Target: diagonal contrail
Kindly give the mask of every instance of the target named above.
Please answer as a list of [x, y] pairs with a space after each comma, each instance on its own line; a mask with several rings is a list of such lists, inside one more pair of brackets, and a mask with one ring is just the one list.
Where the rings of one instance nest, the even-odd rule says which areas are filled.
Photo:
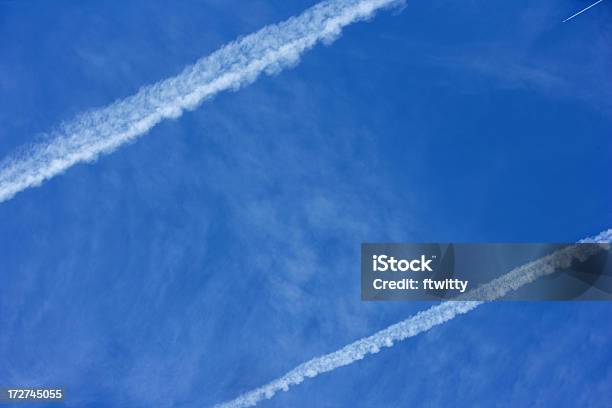
[[[584, 260], [594, 254], [597, 248], [573, 245], [512, 270], [506, 274], [459, 297], [459, 301], [443, 302], [365, 338], [358, 340], [337, 351], [312, 359], [298, 366], [281, 377], [263, 386], [243, 394], [235, 399], [218, 405], [217, 408], [236, 408], [253, 406], [263, 399], [272, 397], [279, 391], [287, 391], [290, 386], [299, 384], [309, 377], [313, 377], [353, 363], [362, 359], [367, 355], [377, 353], [384, 347], [392, 347], [394, 343], [415, 336], [472, 310], [481, 305], [485, 301], [461, 301], [460, 298], [479, 298], [489, 300], [495, 300], [541, 277], [554, 272], [557, 268], [569, 266], [574, 259]], [[596, 236], [584, 239], [579, 243], [608, 243], [612, 241], [612, 228]]]
[[22, 190], [39, 185], [44, 181], [64, 171], [76, 163], [95, 160], [100, 154], [109, 153], [121, 145], [134, 140], [145, 133], [162, 120], [179, 117], [185, 110], [193, 110], [203, 101], [222, 91], [234, 90], [251, 83], [262, 73], [272, 74], [296, 63], [301, 54], [321, 42], [332, 42], [346, 25], [372, 17], [377, 10], [402, 3], [404, 0], [326, 0], [308, 9], [301, 14], [276, 25], [271, 25], [227, 45], [185, 69], [181, 74], [141, 89], [134, 95], [103, 108], [87, 112], [64, 124], [48, 135], [50, 141], [22, 149], [0, 163], [0, 202], [6, 201]]
[[604, 0], [598, 0], [598, 1], [581, 10], [573, 15], [562, 21], [565, 22], [566, 22], [572, 19], [581, 14], [589, 9], [602, 2]]

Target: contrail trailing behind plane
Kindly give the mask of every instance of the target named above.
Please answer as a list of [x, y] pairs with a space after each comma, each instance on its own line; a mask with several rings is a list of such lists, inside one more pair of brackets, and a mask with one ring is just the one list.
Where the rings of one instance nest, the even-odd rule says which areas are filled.
[[[420, 312], [409, 318], [386, 328], [370, 336], [356, 341], [334, 352], [310, 360], [298, 366], [279, 378], [263, 386], [243, 394], [233, 400], [217, 405], [216, 408], [236, 408], [253, 406], [263, 399], [272, 397], [279, 391], [287, 391], [289, 387], [303, 382], [307, 377], [311, 378], [363, 359], [366, 355], [377, 353], [384, 347], [392, 347], [395, 342], [401, 341], [427, 331], [475, 308], [484, 303], [484, 301], [460, 301], [467, 296], [491, 300], [498, 299], [519, 288], [553, 272], [560, 267], [569, 266], [574, 259], [584, 260], [595, 254], [593, 247], [582, 247], [573, 245], [514, 269], [494, 280], [475, 289], [469, 294], [458, 297], [458, 301], [444, 302]], [[595, 236], [581, 240], [580, 243], [612, 243], [612, 228]]]
[[186, 68], [179, 75], [142, 88], [138, 93], [103, 108], [86, 112], [47, 135], [50, 141], [22, 149], [0, 163], [0, 202], [6, 201], [22, 190], [39, 185], [44, 181], [61, 173], [76, 163], [95, 160], [100, 154], [111, 152], [120, 146], [141, 136], [162, 120], [181, 116], [185, 110], [193, 110], [203, 101], [224, 90], [236, 90], [254, 81], [262, 73], [272, 74], [297, 63], [301, 54], [321, 42], [329, 43], [338, 37], [345, 26], [370, 18], [380, 9], [403, 3], [403, 0], [326, 0], [308, 9], [301, 14], [278, 24], [267, 26], [252, 34], [228, 44]]
[[598, 0], [598, 1], [581, 10], [573, 15], [562, 21], [565, 22], [566, 22], [572, 19], [586, 11], [595, 6], [603, 1], [604, 0]]

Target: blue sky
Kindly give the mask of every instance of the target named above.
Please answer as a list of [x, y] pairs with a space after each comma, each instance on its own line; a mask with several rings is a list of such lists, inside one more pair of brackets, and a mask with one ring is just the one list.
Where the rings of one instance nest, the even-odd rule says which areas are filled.
[[[421, 303], [365, 303], [359, 297], [359, 243], [401, 241], [506, 242], [574, 241], [612, 226], [610, 182], [612, 95], [611, 3], [606, 1], [566, 24], [560, 22], [589, 2], [573, 1], [520, 2], [409, 2], [403, 10], [383, 11], [372, 21], [349, 26], [337, 41], [304, 54], [299, 65], [234, 92], [223, 93], [176, 120], [163, 122], [141, 139], [91, 164], [77, 165], [63, 174], [0, 205], [0, 385], [58, 384], [68, 388], [67, 406], [207, 407], [270, 381], [302, 362], [378, 330], [429, 306]], [[142, 86], [181, 72], [182, 68], [237, 37], [301, 12], [314, 1], [211, 1], [169, 3], [158, 1], [84, 2], [0, 1], [0, 158], [77, 114], [133, 94]], [[612, 312], [609, 303], [500, 303], [488, 305], [358, 363], [318, 377], [264, 402], [261, 406], [507, 406], [511, 405], [610, 406], [606, 385], [612, 380], [612, 328], [601, 318]]]

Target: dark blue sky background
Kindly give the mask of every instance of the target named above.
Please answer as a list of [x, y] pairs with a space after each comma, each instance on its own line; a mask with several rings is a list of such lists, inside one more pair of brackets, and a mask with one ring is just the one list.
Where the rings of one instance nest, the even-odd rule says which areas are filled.
[[[176, 120], [163, 122], [144, 137], [91, 164], [75, 166], [63, 174], [0, 205], [0, 385], [60, 385], [68, 388], [67, 406], [187, 407], [211, 405], [263, 384], [311, 357], [334, 350], [429, 306], [417, 303], [371, 304], [359, 300], [359, 244], [365, 241], [405, 241], [506, 242], [573, 241], [611, 227], [612, 89], [612, 2], [605, 1], [567, 24], [560, 21], [589, 4], [578, 0], [443, 2], [408, 2], [403, 10], [381, 12], [374, 20], [349, 26], [335, 43], [306, 52], [299, 65], [236, 92], [224, 93]], [[0, 158], [84, 110], [103, 106], [137, 91], [142, 86], [181, 72], [182, 68], [237, 37], [301, 12], [313, 1], [175, 1], [112, 1], [0, 1]], [[606, 318], [612, 310], [609, 303], [499, 303], [489, 305], [357, 363], [320, 376], [262, 403], [266, 406], [609, 406], [612, 377], [612, 330]]]

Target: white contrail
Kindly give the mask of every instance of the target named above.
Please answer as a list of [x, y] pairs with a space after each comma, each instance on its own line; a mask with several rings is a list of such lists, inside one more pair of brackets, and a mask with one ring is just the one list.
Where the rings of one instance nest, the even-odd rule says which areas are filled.
[[[365, 338], [356, 341], [339, 350], [313, 359], [298, 366], [281, 377], [263, 386], [248, 392], [230, 401], [217, 405], [218, 408], [233, 408], [253, 406], [265, 398], [270, 398], [282, 390], [286, 391], [291, 386], [299, 384], [307, 377], [314, 377], [318, 375], [355, 362], [362, 359], [367, 355], [379, 352], [382, 347], [392, 347], [394, 343], [415, 336], [452, 319], [458, 315], [466, 313], [481, 305], [485, 301], [463, 301], [459, 300], [439, 304]], [[572, 245], [540, 259], [514, 269], [506, 274], [457, 298], [495, 300], [541, 277], [554, 272], [557, 268], [569, 266], [574, 259], [584, 260], [599, 250], [598, 248]], [[581, 243], [597, 242], [608, 243], [612, 241], [612, 228], [596, 236], [582, 240]]]
[[564, 20], [562, 21], [565, 22], [566, 22], [581, 14], [591, 8], [603, 1], [604, 0], [598, 0], [598, 1], [585, 8], [571, 16]]
[[257, 32], [232, 42], [187, 68], [179, 75], [142, 88], [134, 95], [103, 108], [84, 113], [48, 135], [48, 142], [23, 148], [19, 152], [0, 163], [0, 202], [6, 201], [22, 190], [38, 185], [77, 163], [95, 160], [101, 153], [109, 153], [121, 145], [131, 141], [144, 134], [163, 119], [180, 117], [184, 110], [193, 110], [204, 100], [222, 91], [230, 89], [234, 90], [252, 82], [262, 73], [272, 74], [297, 62], [301, 54], [320, 42], [330, 42], [337, 38], [343, 28], [352, 23], [370, 18], [379, 9], [402, 3], [404, 0], [326, 0], [308, 9], [300, 15], [275, 25], [267, 26]]

